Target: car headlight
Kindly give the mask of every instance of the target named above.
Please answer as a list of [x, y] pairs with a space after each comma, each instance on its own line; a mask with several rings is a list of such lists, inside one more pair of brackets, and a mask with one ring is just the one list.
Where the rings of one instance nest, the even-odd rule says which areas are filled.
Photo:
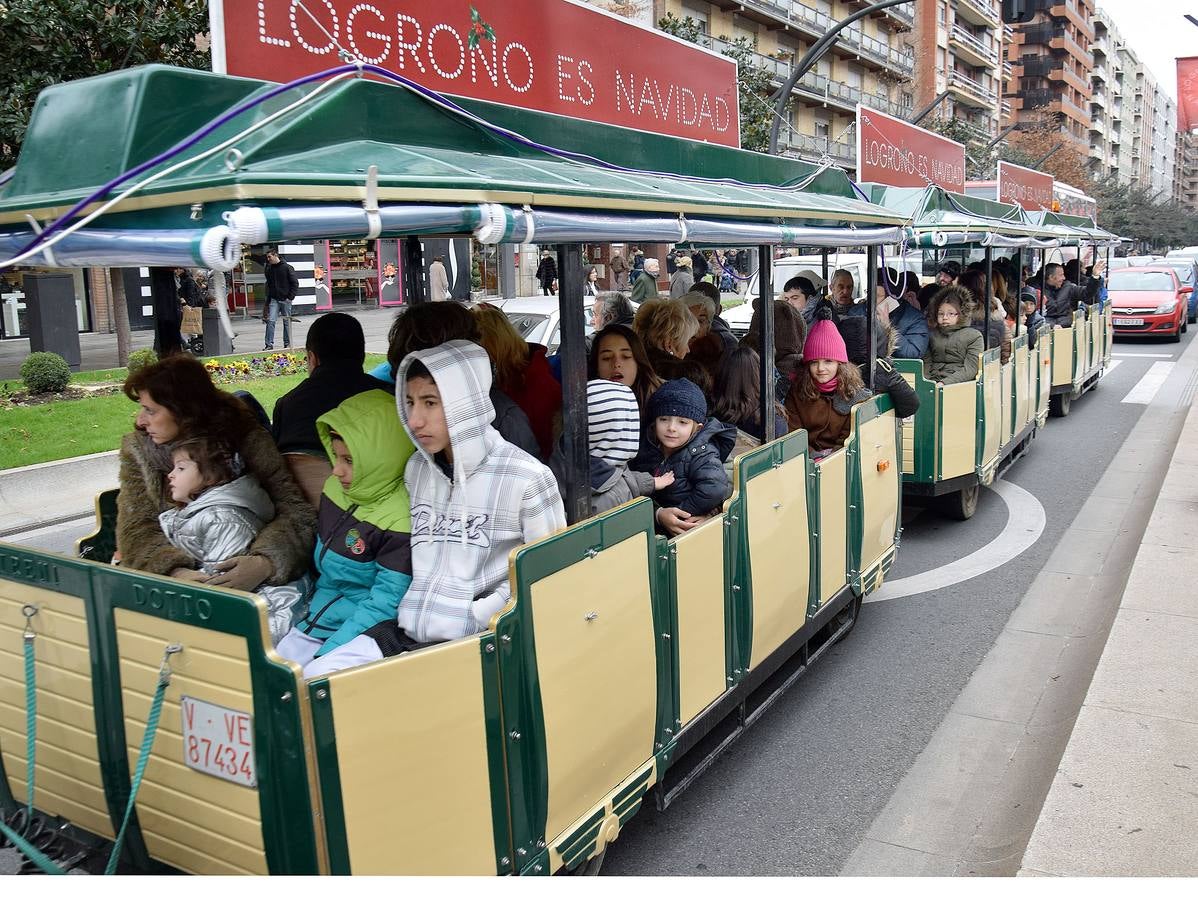
[[1155, 313], [1161, 315], [1171, 314], [1175, 309], [1177, 304], [1177, 300], [1170, 300], [1163, 303], [1156, 308]]

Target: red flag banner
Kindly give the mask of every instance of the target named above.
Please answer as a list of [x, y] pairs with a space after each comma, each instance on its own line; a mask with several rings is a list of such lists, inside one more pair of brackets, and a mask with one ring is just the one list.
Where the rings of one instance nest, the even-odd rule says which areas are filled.
[[1178, 127], [1180, 131], [1188, 132], [1198, 127], [1198, 56], [1194, 57], [1177, 58], [1178, 110]]
[[736, 63], [727, 57], [573, 0], [306, 0], [302, 5], [292, 0], [210, 0], [213, 71], [283, 82], [339, 65], [340, 50], [385, 68], [439, 92], [623, 126], [628, 128], [739, 147], [739, 120]]

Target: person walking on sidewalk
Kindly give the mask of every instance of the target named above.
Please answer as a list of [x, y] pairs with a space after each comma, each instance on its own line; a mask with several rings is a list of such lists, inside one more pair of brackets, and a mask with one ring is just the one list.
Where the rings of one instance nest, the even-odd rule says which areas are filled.
[[447, 272], [445, 268], [443, 255], [436, 255], [429, 267], [429, 278], [430, 300], [435, 301], [445, 301], [449, 299], [449, 291], [450, 287]]
[[266, 323], [264, 350], [274, 350], [275, 323], [281, 315], [283, 322], [283, 348], [291, 348], [291, 306], [299, 287], [298, 278], [293, 267], [281, 259], [277, 251], [272, 250], [267, 253], [264, 271], [266, 285], [267, 305], [263, 318]]

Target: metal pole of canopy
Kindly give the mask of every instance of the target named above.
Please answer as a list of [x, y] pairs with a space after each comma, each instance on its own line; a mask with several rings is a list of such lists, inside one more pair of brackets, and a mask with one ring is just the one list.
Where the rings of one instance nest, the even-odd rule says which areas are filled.
[[776, 438], [774, 409], [775, 355], [774, 291], [773, 282], [772, 249], [769, 245], [759, 245], [758, 250], [759, 275], [760, 359], [760, 412], [764, 443]]
[[866, 298], [865, 297], [867, 326], [866, 334], [867, 350], [867, 370], [863, 375], [867, 387], [872, 391], [873, 387], [876, 364], [876, 357], [877, 305], [876, 301], [877, 285], [877, 271], [879, 254], [877, 245], [871, 245], [867, 251]]
[[567, 521], [572, 524], [590, 516], [591, 496], [589, 469], [588, 415], [587, 406], [587, 366], [583, 304], [583, 273], [581, 244], [558, 244], [559, 302], [561, 381], [563, 399], [564, 451], [567, 477], [565, 483], [566, 494], [564, 498]]
[[1013, 307], [1015, 311], [1014, 317], [1015, 323], [1015, 330], [1014, 335], [1017, 338], [1021, 332], [1022, 307], [1021, 294], [1023, 279], [1022, 269], [1023, 267], [1023, 249], [1019, 248], [1016, 252], [1015, 261], [1016, 267], [1014, 290], [1014, 302]]
[[401, 248], [402, 258], [402, 286], [404, 303], [408, 305], [422, 303], [428, 300], [424, 287], [423, 272], [423, 252], [419, 236], [412, 235], [403, 239]]
[[992, 278], [993, 250], [988, 245], [985, 249], [985, 282], [983, 293], [983, 314], [982, 328], [984, 343], [984, 349], [989, 350], [990, 318], [991, 314], [993, 285]]
[[822, 263], [822, 269], [821, 273], [824, 283], [824, 291], [826, 292], [829, 279], [828, 251], [826, 248], [821, 251]]
[[1040, 273], [1040, 282], [1039, 311], [1043, 316], [1045, 305], [1046, 276], [1047, 254], [1047, 248], [1041, 250]]

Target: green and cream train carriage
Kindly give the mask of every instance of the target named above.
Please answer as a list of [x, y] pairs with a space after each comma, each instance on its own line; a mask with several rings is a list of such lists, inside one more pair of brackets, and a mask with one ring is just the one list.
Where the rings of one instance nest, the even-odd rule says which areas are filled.
[[[815, 466], [802, 431], [769, 442], [734, 461], [734, 493], [719, 515], [674, 541], [655, 536], [650, 501], [637, 500], [521, 549], [510, 559], [512, 601], [481, 634], [305, 683], [296, 667], [273, 654], [260, 599], [106, 565], [112, 550], [112, 493], [101, 498], [101, 527], [78, 560], [0, 544], [0, 801], [8, 824], [22, 826], [26, 803], [37, 809], [35, 830], [67, 830], [79, 844], [115, 842], [124, 870], [206, 873], [554, 873], [595, 862], [648, 796], [664, 806], [855, 622], [862, 596], [880, 585], [894, 559], [900, 516], [901, 435], [887, 397], [856, 406], [846, 447]], [[333, 237], [459, 235], [495, 242], [557, 243], [562, 272], [563, 364], [567, 450], [577, 473], [586, 471], [580, 240], [695, 241], [737, 245], [874, 246], [901, 240], [904, 217], [859, 199], [838, 170], [479, 103], [467, 103], [472, 117], [391, 85], [350, 77], [275, 96], [184, 150], [189, 159], [53, 246], [50, 265], [229, 265], [242, 243]], [[5, 257], [32, 238], [24, 219], [51, 220], [112, 176], [155, 156], [205, 121], [269, 93], [262, 82], [150, 66], [49, 89], [40, 98], [16, 172], [0, 191], [0, 249]], [[604, 149], [605, 164], [549, 153], [478, 118], [568, 150]], [[578, 476], [567, 488], [567, 510], [586, 509], [586, 478]]]
[[[904, 421], [902, 472], [906, 493], [933, 498], [952, 517], [964, 519], [974, 515], [981, 487], [992, 483], [1000, 470], [1027, 450], [1039, 427], [1045, 426], [1049, 414], [1068, 415], [1070, 401], [1095, 386], [1110, 358], [1113, 330], [1109, 309], [1076, 310], [1070, 328], [1042, 327], [1039, 334], [1029, 335], [1017, 315], [1010, 358], [1003, 364], [1000, 347], [985, 348], [975, 380], [943, 386], [925, 378], [923, 364], [917, 360], [895, 360], [895, 365], [921, 398], [917, 413]], [[1090, 220], [1047, 213], [1030, 216], [1017, 206], [953, 192], [934, 186], [918, 189], [865, 184], [865, 197], [909, 218], [912, 245], [926, 249], [980, 251], [989, 269], [995, 254], [1012, 255], [1016, 270], [1021, 271], [1026, 250], [1044, 252], [1068, 242], [1109, 247], [1119, 239], [1095, 227]], [[1017, 284], [1007, 290], [1018, 297]]]

